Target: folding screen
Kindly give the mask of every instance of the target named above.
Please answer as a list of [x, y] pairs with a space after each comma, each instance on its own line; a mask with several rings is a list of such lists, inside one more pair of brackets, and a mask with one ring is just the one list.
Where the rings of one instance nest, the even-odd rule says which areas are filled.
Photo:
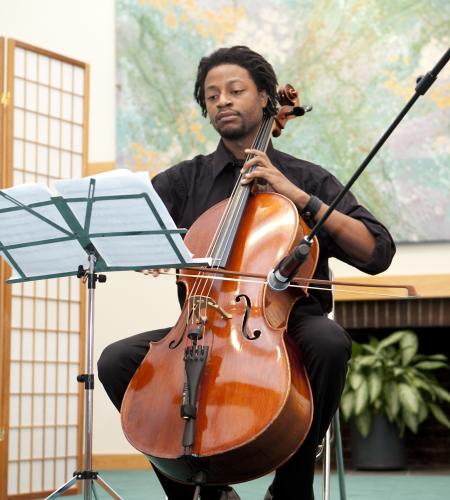
[[[82, 405], [83, 387], [75, 381], [84, 364], [84, 300], [79, 281], [75, 278], [65, 278], [10, 285], [3, 284], [9, 272], [2, 261], [1, 279], [2, 399], [1, 426], [4, 430], [4, 439], [1, 443], [0, 472], [2, 477], [7, 479], [0, 488], [0, 498], [35, 498], [43, 496], [71, 478], [73, 471], [80, 466], [82, 439]], [[7, 87], [4, 100], [3, 113], [5, 152], [1, 169], [2, 188], [27, 182], [42, 182], [51, 186], [52, 180], [60, 178], [82, 177], [87, 159], [87, 136], [89, 68], [86, 64], [13, 40], [7, 40]]]

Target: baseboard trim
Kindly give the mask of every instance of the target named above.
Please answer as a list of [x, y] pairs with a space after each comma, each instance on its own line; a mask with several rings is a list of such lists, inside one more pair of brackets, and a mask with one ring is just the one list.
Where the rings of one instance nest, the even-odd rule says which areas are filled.
[[147, 469], [151, 467], [149, 462], [144, 455], [138, 454], [114, 454], [102, 455], [95, 454], [93, 457], [93, 468], [102, 470], [133, 469]]

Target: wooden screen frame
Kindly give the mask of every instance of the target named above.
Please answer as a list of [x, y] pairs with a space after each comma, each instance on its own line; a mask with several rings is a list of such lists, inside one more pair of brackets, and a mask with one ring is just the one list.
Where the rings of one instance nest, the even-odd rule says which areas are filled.
[[[5, 288], [4, 281], [5, 283], [7, 268], [6, 264], [2, 259], [0, 262], [0, 360], [2, 361], [0, 365], [0, 387], [6, 387], [6, 382], [10, 383], [6, 376], [9, 372], [9, 367], [5, 360], [5, 353], [8, 352], [9, 338], [5, 333], [5, 325], [10, 323], [9, 313], [10, 309], [6, 307]], [[6, 98], [4, 83], [5, 75], [5, 40], [2, 36], [0, 39], [0, 97], [1, 101], [0, 106], [0, 187], [5, 187], [6, 153], [6, 106], [5, 102]], [[8, 415], [7, 393], [2, 391], [0, 401], [0, 477], [6, 478], [8, 445], [7, 429]], [[5, 498], [7, 485], [5, 481], [0, 481], [0, 498]]]
[[[16, 40], [0, 38], [0, 95], [4, 95], [4, 79], [5, 48], [7, 55], [6, 89], [8, 93], [8, 105], [0, 107], [0, 145], [3, 152], [0, 159], [0, 175], [1, 189], [12, 185], [14, 167], [13, 163], [14, 99], [14, 57], [15, 49], [19, 48], [75, 66], [81, 67], [84, 71], [83, 109], [82, 162], [82, 175], [86, 175], [88, 155], [89, 95], [89, 65], [80, 61]], [[5, 284], [5, 280], [10, 276], [10, 270], [2, 258], [0, 265], [0, 358], [1, 362], [0, 379], [2, 389], [0, 404], [0, 434], [3, 429], [3, 439], [0, 439], [0, 474], [5, 480], [0, 482], [0, 498], [11, 500], [21, 500], [27, 498], [41, 498], [48, 495], [52, 491], [35, 491], [28, 493], [8, 495], [8, 479], [9, 449], [8, 445], [9, 417], [11, 347], [10, 343], [11, 335], [11, 311], [12, 289], [10, 285]], [[80, 282], [79, 323], [79, 352], [78, 373], [84, 373], [86, 343], [85, 334], [86, 302], [85, 288]], [[83, 427], [84, 385], [79, 383], [78, 392], [78, 402], [77, 429], [78, 427], [76, 461], [78, 470], [82, 469], [83, 449]], [[69, 493], [80, 493], [81, 485], [77, 482], [76, 486]], [[56, 487], [62, 486], [57, 483]]]

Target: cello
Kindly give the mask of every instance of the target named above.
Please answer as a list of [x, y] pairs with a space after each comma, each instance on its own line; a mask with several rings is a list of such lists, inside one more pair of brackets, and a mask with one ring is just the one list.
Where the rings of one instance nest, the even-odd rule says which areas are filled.
[[[130, 382], [121, 407], [122, 428], [129, 442], [146, 456], [165, 475], [177, 481], [195, 484], [224, 484], [242, 482], [265, 474], [277, 468], [295, 453], [307, 435], [313, 416], [312, 394], [300, 353], [286, 333], [288, 316], [295, 302], [307, 292], [298, 288], [276, 293], [263, 282], [211, 279], [208, 271], [190, 271], [186, 278], [182, 270], [178, 279], [186, 288], [186, 299], [177, 323], [161, 341], [151, 343], [149, 351]], [[242, 185], [239, 178], [230, 198], [215, 205], [201, 215], [186, 233], [185, 243], [195, 257], [208, 258], [219, 275], [221, 270], [238, 274], [256, 273], [267, 274], [310, 230], [291, 201], [280, 194], [253, 190], [250, 185]], [[272, 135], [278, 136], [288, 120], [308, 110], [299, 106], [297, 92], [289, 84], [277, 95], [280, 106], [275, 117], [265, 114], [252, 148], [265, 151]], [[315, 239], [310, 255], [296, 275], [307, 279], [312, 277], [318, 260], [318, 243]]]

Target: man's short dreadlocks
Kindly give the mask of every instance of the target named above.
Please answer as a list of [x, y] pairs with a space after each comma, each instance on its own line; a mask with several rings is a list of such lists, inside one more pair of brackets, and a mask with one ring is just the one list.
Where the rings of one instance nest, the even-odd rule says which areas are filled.
[[259, 91], [263, 90], [267, 92], [268, 98], [268, 103], [265, 109], [271, 115], [275, 114], [276, 110], [276, 97], [277, 79], [274, 71], [270, 63], [259, 54], [244, 46], [234, 46], [230, 48], [220, 48], [207, 57], [203, 57], [200, 61], [197, 72], [197, 77], [194, 89], [194, 96], [202, 111], [202, 115], [206, 117], [207, 113], [205, 100], [204, 85], [207, 74], [214, 67], [224, 64], [234, 64], [245, 68], [249, 73]]

